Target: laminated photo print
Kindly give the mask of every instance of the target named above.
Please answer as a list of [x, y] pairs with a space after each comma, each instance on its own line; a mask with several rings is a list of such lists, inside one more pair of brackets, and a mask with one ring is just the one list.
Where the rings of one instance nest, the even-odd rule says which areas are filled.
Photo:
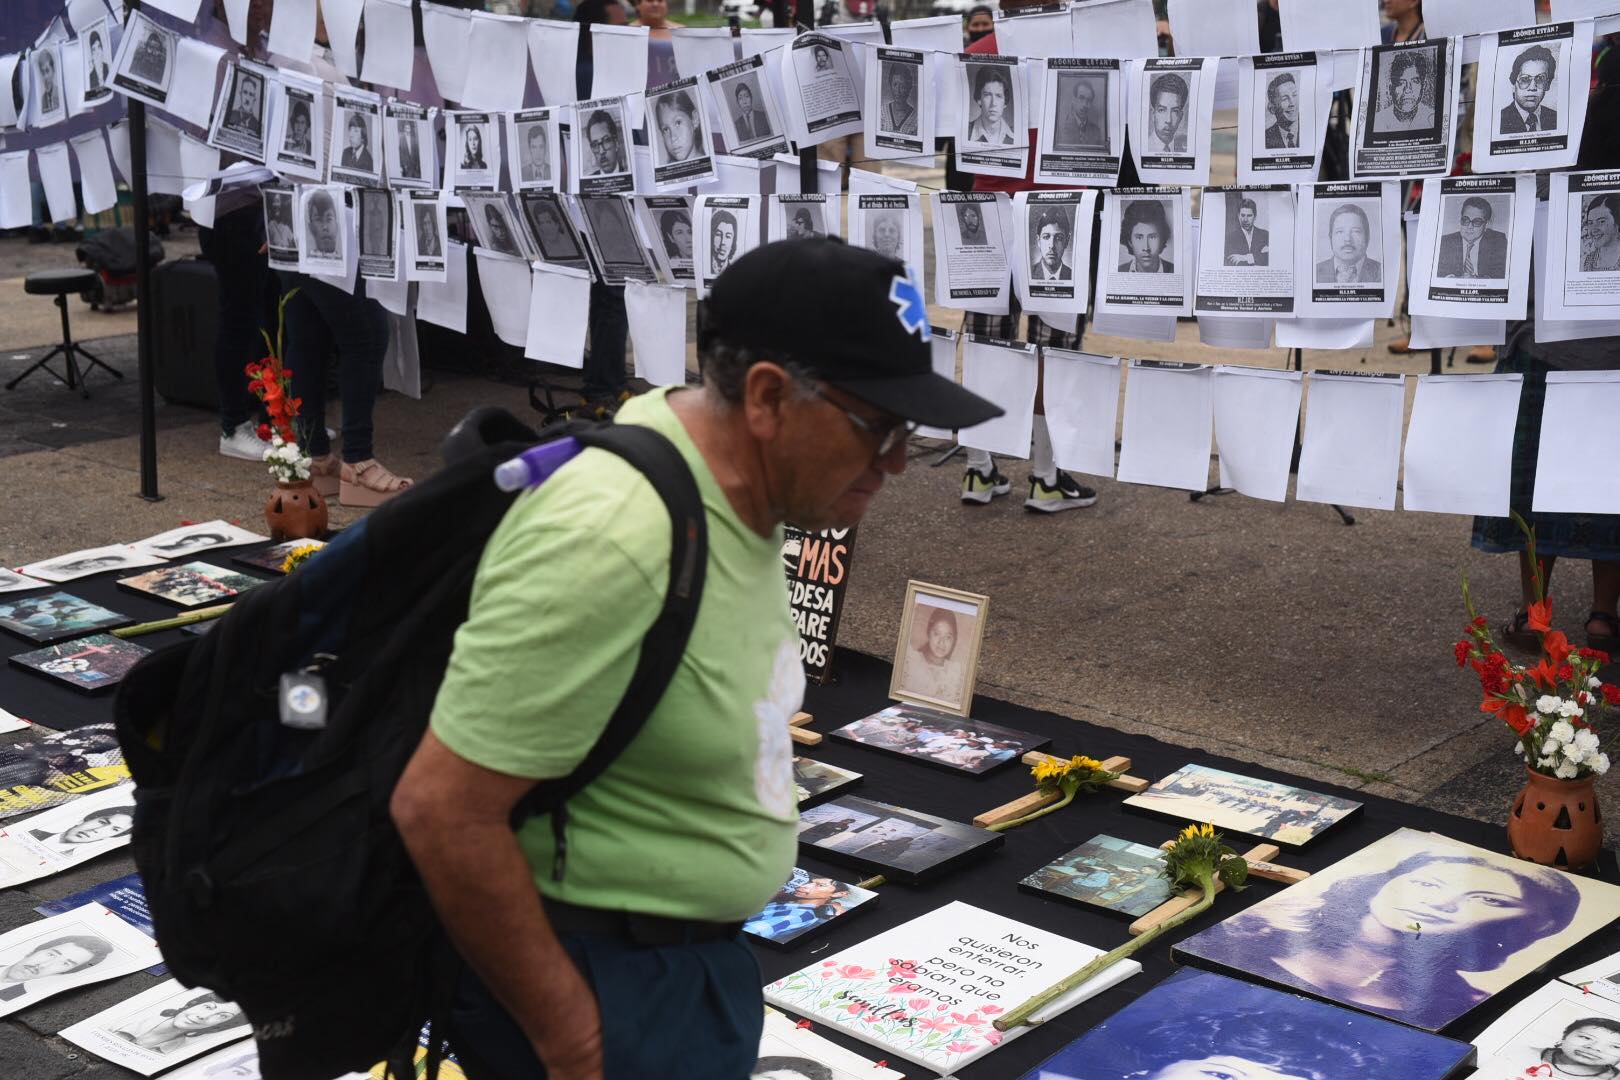
[[1122, 64], [1119, 60], [1051, 57], [1043, 65], [1043, 115], [1037, 141], [1036, 182], [1062, 184], [1084, 183], [1111, 186], [1117, 182], [1124, 142], [1124, 89]]
[[1439, 38], [1363, 48], [1352, 122], [1351, 176], [1357, 178], [1446, 176], [1451, 169], [1459, 68], [1453, 39]]
[[1067, 314], [1084, 313], [1090, 290], [1090, 249], [1097, 191], [1037, 191], [1016, 193], [1013, 202], [1017, 248], [1013, 261], [1014, 283], [1021, 306], [1027, 311]]
[[523, 217], [534, 242], [539, 261], [589, 273], [595, 276], [586, 248], [585, 241], [570, 209], [572, 197], [553, 192], [526, 192], [519, 196]]
[[1130, 61], [1129, 141], [1140, 178], [1147, 183], [1205, 185], [1208, 181], [1217, 61], [1201, 57], [1152, 58]]
[[200, 550], [266, 542], [268, 537], [249, 531], [222, 519], [178, 527], [134, 543], [136, 549], [165, 559], [174, 559]]
[[447, 274], [446, 250], [447, 238], [447, 224], [442, 194], [437, 191], [410, 190], [404, 193], [403, 206], [406, 267], [405, 277], [407, 281], [444, 282]]
[[246, 60], [241, 60], [228, 66], [216, 103], [207, 140], [208, 145], [236, 154], [258, 163], [265, 163], [267, 116], [274, 74], [272, 70]]
[[1176, 945], [1172, 955], [1205, 966], [1229, 969], [1428, 1031], [1439, 1031], [1614, 920], [1620, 905], [1620, 887], [1501, 855], [1422, 831], [1402, 829]]
[[1195, 313], [1241, 317], [1291, 317], [1296, 305], [1294, 267], [1294, 199], [1291, 187], [1280, 185], [1261, 188], [1205, 188], [1202, 198]]
[[585, 226], [584, 233], [606, 284], [622, 284], [627, 280], [656, 281], [657, 275], [634, 222], [628, 197], [620, 195], [579, 196], [578, 203]]
[[159, 106], [166, 105], [173, 75], [179, 42], [179, 34], [160, 25], [137, 10], [129, 13], [115, 61], [112, 83], [115, 90]]
[[496, 113], [446, 110], [446, 176], [445, 187], [458, 193], [470, 191], [497, 191], [500, 187], [501, 165], [501, 146]]
[[1391, 316], [1398, 284], [1400, 259], [1399, 185], [1392, 182], [1344, 182], [1299, 186], [1295, 235], [1295, 274], [1299, 318], [1379, 318]]
[[410, 189], [431, 189], [437, 186], [439, 174], [437, 166], [434, 118], [439, 110], [390, 98], [384, 105], [382, 128], [388, 185], [393, 188]]
[[382, 185], [381, 130], [381, 99], [377, 94], [334, 85], [330, 158], [330, 181], [376, 187]]
[[836, 919], [874, 906], [878, 898], [877, 893], [831, 877], [817, 876], [796, 866], [784, 885], [764, 907], [745, 921], [742, 928], [744, 933], [766, 945], [783, 948], [798, 944], [824, 930]]
[[130, 777], [112, 723], [98, 723], [58, 732], [50, 732], [38, 738], [25, 738], [20, 734], [0, 747], [0, 820], [33, 813], [85, 797], [89, 793], [129, 781]]
[[801, 811], [832, 798], [859, 783], [862, 774], [829, 765], [809, 758], [796, 756], [793, 760], [794, 777], [798, 807]]
[[854, 44], [829, 35], [812, 31], [793, 37], [779, 55], [790, 126], [795, 140], [800, 146], [809, 146], [862, 131], [862, 91], [859, 71], [852, 55]]
[[1428, 182], [1409, 261], [1408, 305], [1412, 313], [1464, 319], [1501, 318], [1514, 320], [1526, 318], [1536, 189], [1534, 174], [1450, 177]]
[[538, 108], [507, 113], [507, 144], [513, 148], [508, 160], [511, 187], [514, 192], [558, 190], [561, 177], [558, 122], [558, 109]]
[[838, 195], [814, 193], [810, 194], [784, 194], [768, 196], [767, 241], [838, 236], [840, 227], [839, 200]]
[[93, 903], [16, 928], [0, 936], [0, 1015], [9, 1015], [65, 991], [120, 977], [150, 966], [160, 958], [157, 943], [101, 905]]
[[1028, 108], [1018, 56], [956, 54], [952, 63], [959, 112], [956, 139], [958, 169], [964, 172], [1009, 177], [1024, 177], [1028, 159]]
[[323, 108], [323, 83], [282, 69], [270, 88], [275, 100], [270, 112], [270, 132], [266, 162], [273, 170], [286, 176], [317, 182], [324, 182], [326, 161], [325, 112]]
[[1098, 907], [1135, 917], [1145, 916], [1172, 897], [1171, 882], [1164, 876], [1165, 860], [1161, 849], [1105, 835], [1098, 835], [1028, 875], [1018, 883], [1020, 890], [1084, 905]]
[[147, 1077], [251, 1035], [251, 1023], [240, 1006], [203, 987], [184, 987], [178, 980], [170, 979], [60, 1031], [61, 1037], [97, 1056]]
[[134, 785], [124, 783], [85, 795], [78, 800], [8, 824], [0, 833], [0, 889], [51, 876], [130, 844], [135, 810]]
[[57, 591], [46, 594], [0, 600], [0, 628], [34, 643], [45, 644], [86, 635], [98, 631], [131, 625], [135, 621], [128, 616], [63, 591]]
[[1120, 188], [1103, 196], [1102, 235], [1098, 258], [1096, 300], [1098, 312], [1125, 315], [1191, 315], [1194, 258], [1188, 247], [1191, 234], [1190, 192], [1183, 188]]
[[934, 108], [935, 54], [926, 50], [875, 45], [870, 47], [865, 66], [864, 106], [866, 156], [881, 160], [932, 154], [934, 149]]
[[855, 246], [865, 247], [917, 269], [923, 265], [923, 221], [919, 194], [852, 194], [849, 199], [848, 241]]
[[635, 184], [631, 133], [628, 123], [624, 97], [613, 97], [580, 102], [575, 107], [571, 164], [574, 170], [573, 187], [581, 195], [607, 195], [634, 192]]
[[234, 556], [231, 561], [238, 565], [266, 571], [279, 575], [286, 572], [284, 568], [287, 557], [298, 549], [311, 546], [317, 549], [325, 546], [325, 542], [313, 539], [299, 539], [271, 545], [259, 551]]
[[714, 114], [721, 117], [726, 153], [736, 156], [767, 160], [790, 149], [784, 134], [783, 118], [765, 73], [763, 55], [756, 55], [731, 64], [705, 72], [704, 77]]
[[526, 232], [519, 227], [515, 200], [510, 194], [499, 192], [472, 193], [467, 192], [462, 195], [479, 247], [506, 257], [527, 260], [529, 256]]
[[682, 188], [712, 180], [715, 174], [712, 134], [702, 111], [697, 77], [690, 77], [662, 85], [648, 91], [646, 97], [646, 113], [648, 120], [648, 140], [651, 145], [654, 181], [659, 190]]
[[20, 568], [20, 572], [26, 576], [49, 582], [63, 582], [110, 570], [120, 570], [163, 563], [163, 558], [142, 553], [127, 545], [110, 545], [102, 547], [83, 550], [29, 564]]
[[83, 45], [81, 51], [83, 99], [87, 107], [106, 100], [112, 93], [112, 59], [115, 53], [114, 43], [114, 23], [110, 17], [103, 17], [86, 27], [81, 34]]
[[1591, 54], [1594, 25], [1588, 20], [1534, 26], [1481, 35], [1471, 165], [1474, 173], [1568, 168], [1576, 164], [1584, 127], [1590, 84], [1585, 61]]
[[42, 580], [31, 578], [7, 569], [0, 567], [0, 594], [27, 590], [45, 587], [48, 583]]
[[200, 561], [163, 567], [117, 581], [117, 585], [124, 590], [166, 601], [186, 608], [219, 603], [263, 584], [263, 579]]
[[700, 195], [697, 199], [697, 228], [698, 232], [697, 269], [700, 298], [706, 296], [717, 277], [739, 257], [757, 245], [759, 233], [758, 215], [761, 196]]
[[300, 271], [328, 276], [341, 276], [346, 272], [350, 227], [346, 206], [346, 187], [342, 184], [304, 185], [299, 188]]
[[1210, 972], [1182, 969], [1156, 985], [1025, 1075], [1025, 1080], [1207, 1080], [1344, 1080], [1381, 1077], [1408, 1080], [1447, 1080], [1465, 1075], [1474, 1058], [1473, 1046]]
[[1547, 220], [1546, 280], [1538, 287], [1538, 312], [1545, 306], [1544, 319], [1579, 321], [1612, 318], [1616, 303], [1620, 301], [1620, 170], [1550, 174]]
[[881, 873], [891, 881], [913, 885], [970, 858], [1000, 847], [1005, 838], [1002, 834], [883, 803], [847, 796], [802, 812], [799, 825], [798, 842], [819, 857]]
[[1363, 804], [1301, 788], [1197, 765], [1189, 764], [1125, 800], [1125, 805], [1187, 821], [1212, 823], [1217, 827], [1291, 846], [1304, 845], [1358, 811]]
[[1332, 100], [1332, 54], [1298, 52], [1239, 58], [1238, 181], [1244, 186], [1314, 182], [1319, 176], [1319, 159]]
[[358, 223], [358, 272], [362, 278], [393, 282], [398, 278], [398, 242], [399, 226], [395, 193], [388, 188], [355, 188]]
[[644, 234], [653, 239], [651, 247], [661, 280], [675, 285], [692, 285], [695, 281], [693, 246], [693, 218], [694, 198], [689, 195], [635, 196], [634, 203]]
[[[831, 732], [831, 737], [960, 772], [979, 776], [1020, 759], [1025, 754], [1050, 745], [1049, 738], [921, 706], [904, 704], [889, 706], [879, 712]], [[937, 614], [927, 627], [930, 639], [923, 647], [932, 649], [940, 636], [951, 629], [937, 621]]]
[[35, 108], [35, 124], [43, 128], [67, 119], [67, 104], [61, 47], [56, 43], [49, 43], [36, 48], [29, 53], [29, 62], [32, 68]]
[[140, 658], [151, 651], [142, 645], [107, 634], [100, 633], [10, 657], [10, 664], [58, 681], [76, 690], [87, 693], [98, 693], [111, 690]]
[[1474, 1041], [1481, 1058], [1479, 1071], [1474, 1075], [1482, 1080], [1525, 1080], [1530, 1077], [1604, 1077], [1620, 1073], [1620, 1005], [1599, 995], [1555, 981], [1539, 987], [1490, 1026]]
[[934, 299], [939, 305], [989, 314], [1008, 314], [1011, 291], [1011, 267], [1006, 223], [1011, 217], [1010, 203], [1005, 193], [975, 192], [934, 192], [935, 279]]

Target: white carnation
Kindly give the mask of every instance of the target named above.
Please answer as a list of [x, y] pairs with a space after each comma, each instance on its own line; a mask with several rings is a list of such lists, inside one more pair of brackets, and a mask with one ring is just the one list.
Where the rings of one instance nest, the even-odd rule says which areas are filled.
[[1563, 746], [1562, 751], [1563, 756], [1571, 762], [1578, 763], [1582, 761], [1587, 755], [1587, 751], [1576, 743], [1568, 743]]
[[1579, 772], [1579, 768], [1575, 763], [1566, 762], [1558, 765], [1554, 774], [1557, 778], [1568, 779], [1575, 778]]
[[1551, 695], [1541, 695], [1538, 699], [1536, 705], [1537, 710], [1544, 713], [1551, 714], [1557, 713], [1560, 707], [1563, 703], [1559, 697]]
[[1553, 724], [1546, 736], [1546, 742], [1568, 743], [1573, 740], [1575, 732], [1573, 726], [1565, 720], [1560, 719]]
[[1551, 757], [1540, 757], [1537, 762], [1537, 768], [1544, 770], [1552, 768], [1555, 763], [1555, 758]]
[[1588, 753], [1598, 750], [1600, 741], [1595, 731], [1588, 729], [1582, 729], [1576, 733], [1574, 743]]
[[1594, 756], [1589, 764], [1595, 774], [1600, 775], [1606, 774], [1610, 766], [1610, 761], [1608, 755], [1600, 752]]
[[1515, 742], [1513, 748], [1516, 756], [1524, 756], [1525, 752], [1524, 745], [1520, 742]]
[[1602, 684], [1602, 680], [1594, 675], [1588, 678], [1588, 687], [1592, 690], [1599, 690]]
[[1582, 715], [1583, 710], [1577, 703], [1572, 700], [1564, 703], [1558, 710], [1560, 716], [1566, 718]]

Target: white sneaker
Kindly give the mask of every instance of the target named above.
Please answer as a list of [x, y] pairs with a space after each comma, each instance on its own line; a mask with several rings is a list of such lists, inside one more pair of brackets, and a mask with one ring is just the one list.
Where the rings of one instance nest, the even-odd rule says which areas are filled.
[[219, 442], [219, 453], [224, 456], [245, 460], [262, 462], [266, 451], [270, 448], [270, 444], [258, 436], [256, 424], [251, 421], [246, 421], [236, 427], [230, 435], [221, 434]]

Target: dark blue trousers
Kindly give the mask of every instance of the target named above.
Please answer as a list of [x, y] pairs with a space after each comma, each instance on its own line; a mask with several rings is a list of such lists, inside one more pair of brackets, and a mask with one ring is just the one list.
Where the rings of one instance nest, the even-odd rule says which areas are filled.
[[[257, 203], [217, 217], [213, 228], [198, 230], [201, 254], [214, 265], [219, 288], [220, 307], [214, 357], [221, 427], [226, 435], [261, 411], [249, 388], [244, 366], [265, 357], [265, 342], [260, 330], [264, 325], [272, 279], [266, 255], [259, 250], [265, 239], [262, 209]], [[274, 325], [266, 327], [274, 335]]]
[[373, 410], [381, 387], [382, 369], [389, 341], [388, 315], [378, 302], [365, 297], [364, 281], [358, 281], [355, 294], [301, 274], [281, 272], [283, 291], [299, 290], [286, 304], [285, 365], [292, 370], [292, 393], [304, 400], [297, 424], [307, 453], [318, 458], [330, 452], [330, 441], [325, 431], [327, 367], [335, 355], [342, 410], [342, 461], [354, 464], [374, 457]]

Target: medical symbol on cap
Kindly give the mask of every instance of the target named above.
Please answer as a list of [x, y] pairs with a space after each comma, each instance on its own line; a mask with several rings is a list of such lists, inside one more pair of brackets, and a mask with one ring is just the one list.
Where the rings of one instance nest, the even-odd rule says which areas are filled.
[[924, 299], [908, 270], [906, 275], [896, 275], [892, 280], [888, 298], [896, 307], [898, 320], [907, 333], [917, 333], [924, 342], [931, 340], [931, 333]]

